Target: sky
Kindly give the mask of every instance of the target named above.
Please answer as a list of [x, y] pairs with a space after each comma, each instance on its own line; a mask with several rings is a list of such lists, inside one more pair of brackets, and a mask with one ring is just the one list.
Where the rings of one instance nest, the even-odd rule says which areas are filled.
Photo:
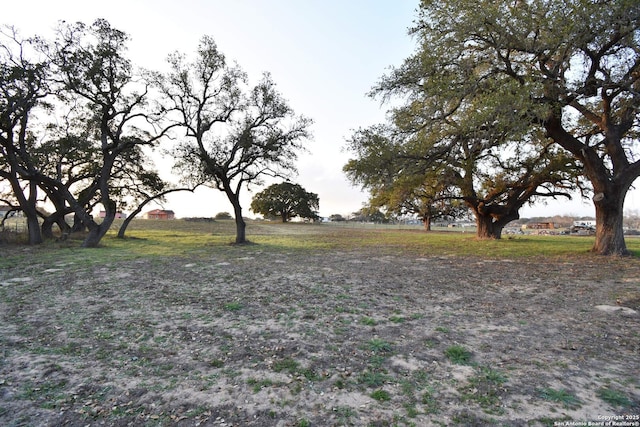
[[[296, 113], [313, 119], [312, 139], [305, 142], [307, 150], [298, 160], [298, 175], [291, 180], [319, 196], [321, 217], [336, 214], [347, 215], [361, 208], [368, 198], [367, 193], [350, 184], [341, 169], [352, 155], [344, 149], [353, 130], [385, 121], [386, 107], [367, 95], [372, 86], [393, 66], [397, 66], [414, 51], [414, 42], [407, 32], [414, 19], [419, 0], [183, 0], [179, 3], [167, 0], [112, 0], [108, 2], [65, 0], [22, 0], [3, 5], [0, 24], [14, 25], [25, 36], [36, 35], [49, 36], [59, 20], [90, 23], [99, 18], [107, 19], [112, 26], [130, 35], [129, 54], [134, 65], [161, 71], [170, 52], [179, 51], [191, 56], [203, 35], [212, 36], [228, 61], [235, 61], [256, 83], [264, 72], [269, 72], [281, 93]], [[209, 218], [219, 212], [233, 212], [223, 193], [212, 189], [202, 189], [192, 193], [172, 194], [163, 208], [174, 210], [178, 217], [200, 216]], [[556, 215], [586, 216], [595, 214], [592, 203], [575, 200], [568, 203], [554, 200], [522, 209], [521, 217]], [[245, 189], [241, 199], [244, 215], [252, 217], [249, 207], [252, 195], [264, 187], [256, 187], [250, 192]], [[625, 210], [640, 210], [640, 189], [628, 194]], [[170, 164], [160, 162], [157, 167], [165, 178], [171, 177]]]

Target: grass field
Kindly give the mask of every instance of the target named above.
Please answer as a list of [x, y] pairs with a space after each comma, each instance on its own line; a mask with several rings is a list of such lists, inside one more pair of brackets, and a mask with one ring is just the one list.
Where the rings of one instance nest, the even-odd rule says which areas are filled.
[[552, 426], [562, 422], [597, 422], [599, 416], [640, 414], [640, 239], [628, 238], [627, 244], [637, 257], [613, 258], [591, 255], [592, 237], [520, 235], [496, 241], [477, 241], [472, 233], [444, 232], [426, 233], [419, 228], [249, 222], [247, 232], [251, 245], [234, 245], [234, 222], [140, 221], [133, 222], [124, 240], [109, 234], [97, 249], [80, 249], [79, 238], [32, 247], [3, 243], [0, 251], [0, 426], [96, 426], [424, 426], [475, 425]]
[[[290, 250], [320, 249], [331, 250], [371, 247], [406, 250], [416, 254], [433, 254], [467, 256], [478, 256], [490, 258], [571, 257], [590, 256], [589, 251], [593, 244], [593, 236], [505, 235], [501, 240], [477, 240], [474, 229], [464, 231], [445, 229], [426, 233], [418, 226], [380, 225], [351, 223], [317, 224], [248, 221], [247, 238], [253, 243], [275, 250]], [[107, 256], [132, 257], [147, 255], [185, 255], [199, 252], [213, 245], [226, 245], [234, 241], [235, 226], [232, 220], [201, 222], [179, 220], [169, 221], [147, 220], [136, 220], [129, 227], [126, 239], [117, 239], [115, 235], [120, 223], [116, 221], [112, 231], [103, 240], [97, 254], [85, 254], [86, 258]], [[35, 252], [48, 252], [52, 248], [73, 250], [78, 244], [77, 238], [65, 243], [49, 242]], [[627, 247], [635, 257], [640, 257], [640, 237], [630, 236], [626, 238]], [[0, 267], [21, 261], [19, 254], [15, 260], [10, 252], [5, 251], [4, 256], [0, 260]], [[49, 256], [60, 256], [62, 252], [56, 251]]]

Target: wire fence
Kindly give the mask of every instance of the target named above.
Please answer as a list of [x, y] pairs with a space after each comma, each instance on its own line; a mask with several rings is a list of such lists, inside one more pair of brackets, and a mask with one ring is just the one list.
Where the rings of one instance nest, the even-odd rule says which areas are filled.
[[0, 232], [9, 232], [18, 234], [27, 232], [27, 223], [26, 218], [22, 217], [13, 217], [5, 220], [0, 228]]

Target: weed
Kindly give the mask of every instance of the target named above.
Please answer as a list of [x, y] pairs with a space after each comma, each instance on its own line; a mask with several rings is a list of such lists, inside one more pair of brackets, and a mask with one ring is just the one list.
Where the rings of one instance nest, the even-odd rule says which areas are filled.
[[364, 316], [359, 319], [359, 323], [369, 326], [376, 326], [377, 324], [376, 320], [372, 318]]
[[298, 370], [299, 364], [296, 360], [289, 358], [288, 358], [274, 362], [272, 369], [276, 372], [281, 372], [286, 371], [291, 374], [295, 374]]
[[499, 387], [507, 381], [506, 376], [499, 372], [488, 367], [478, 367], [475, 375], [469, 379], [469, 384], [461, 390], [461, 394], [464, 400], [469, 400], [478, 403], [487, 413], [498, 414], [502, 414], [505, 410], [501, 407], [500, 392], [503, 390]]
[[368, 348], [375, 353], [388, 353], [392, 352], [393, 347], [391, 346], [393, 345], [388, 342], [377, 338], [374, 338], [368, 342]]
[[351, 425], [350, 418], [357, 416], [357, 412], [352, 408], [348, 406], [340, 406], [332, 409], [336, 414], [338, 421], [338, 425]]
[[242, 303], [235, 301], [233, 302], [231, 302], [224, 304], [224, 309], [228, 311], [238, 311], [242, 309], [243, 307]]
[[380, 389], [373, 391], [370, 395], [370, 397], [380, 402], [388, 401], [391, 400], [391, 396], [389, 392], [385, 390]]
[[321, 381], [323, 377], [322, 376], [322, 375], [317, 373], [317, 371], [311, 368], [306, 368], [299, 371], [300, 374], [309, 381], [314, 382]]
[[394, 315], [390, 317], [389, 320], [394, 323], [403, 323], [407, 320], [406, 318], [401, 316]]
[[222, 368], [220, 367], [224, 366], [224, 361], [220, 359], [213, 359], [209, 361], [209, 366], [210, 366], [214, 368]]
[[254, 393], [258, 393], [261, 389], [273, 386], [274, 384], [273, 380], [268, 379], [264, 379], [260, 380], [254, 378], [251, 378], [247, 379], [247, 384], [251, 386]]
[[381, 372], [376, 372], [366, 371], [358, 375], [357, 379], [359, 384], [363, 384], [369, 387], [377, 387], [381, 386], [386, 383], [390, 379], [387, 375]]
[[482, 366], [478, 368], [478, 373], [477, 378], [498, 385], [500, 385], [507, 382], [507, 376], [498, 371], [493, 369], [489, 367], [484, 367]]
[[445, 333], [449, 333], [450, 332], [449, 328], [440, 326], [438, 327], [436, 327], [435, 330], [437, 332]]
[[433, 390], [426, 390], [423, 394], [421, 399], [421, 403], [425, 406], [425, 412], [428, 414], [436, 414], [439, 412], [438, 405], [438, 401], [434, 395]]
[[369, 359], [369, 366], [374, 369], [376, 370], [381, 369], [384, 363], [387, 359], [385, 356], [377, 354], [373, 354]]
[[580, 407], [581, 401], [573, 394], [566, 390], [562, 389], [557, 390], [552, 388], [545, 388], [539, 390], [540, 395], [543, 399], [554, 402], [562, 403], [565, 408], [573, 408]]
[[311, 425], [310, 421], [304, 418], [300, 419], [299, 419], [296, 425], [298, 427], [310, 427]]
[[608, 388], [604, 387], [597, 390], [596, 394], [600, 399], [609, 404], [613, 406], [620, 407], [628, 407], [632, 406], [631, 400], [623, 393], [617, 390], [615, 390]]
[[407, 413], [407, 417], [412, 418], [418, 417], [416, 416], [419, 415], [419, 411], [418, 411], [413, 403], [407, 403], [403, 405]]
[[457, 364], [464, 365], [469, 364], [472, 356], [471, 352], [462, 346], [458, 345], [454, 345], [449, 347], [444, 351], [445, 355], [452, 363]]

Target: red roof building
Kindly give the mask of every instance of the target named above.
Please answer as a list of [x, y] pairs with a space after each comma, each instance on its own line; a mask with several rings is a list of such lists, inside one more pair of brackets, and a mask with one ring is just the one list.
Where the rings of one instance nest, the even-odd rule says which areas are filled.
[[165, 210], [157, 209], [145, 213], [143, 216], [144, 219], [151, 219], [168, 220], [175, 219], [175, 215], [174, 211], [170, 210]]

